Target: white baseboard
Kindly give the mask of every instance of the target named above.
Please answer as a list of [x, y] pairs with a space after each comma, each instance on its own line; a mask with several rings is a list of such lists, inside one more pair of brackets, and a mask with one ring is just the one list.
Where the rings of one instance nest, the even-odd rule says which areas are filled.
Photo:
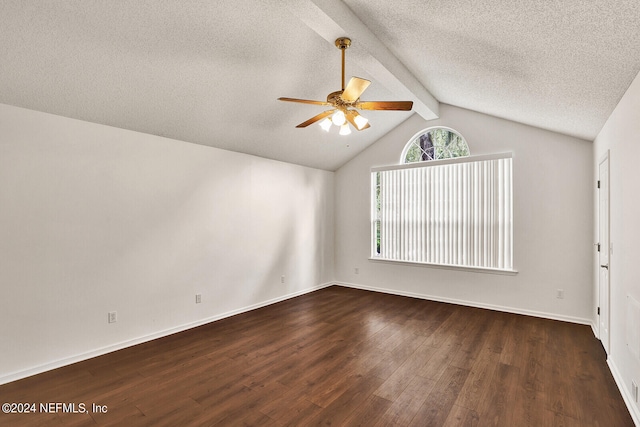
[[529, 310], [511, 307], [496, 305], [443, 297], [438, 296], [401, 291], [343, 282], [336, 282], [335, 284], [341, 286], [403, 296], [429, 300], [434, 301], [454, 304], [511, 313], [562, 321], [579, 324], [592, 325], [592, 320], [590, 319], [568, 316], [552, 313]]
[[624, 386], [624, 382], [617, 367], [611, 358], [612, 357], [607, 357], [607, 363], [614, 379], [620, 391], [624, 401], [627, 407], [636, 426], [640, 426], [640, 410], [634, 402], [634, 400], [629, 389]]
[[591, 325], [592, 331], [595, 337], [599, 339], [599, 331], [598, 331], [596, 323], [595, 324], [592, 320]]
[[0, 376], [0, 385], [4, 384], [75, 363], [139, 344], [187, 330], [229, 317], [273, 304], [302, 295], [322, 289], [336, 284], [333, 282], [328, 282], [323, 284], [285, 295], [221, 314], [147, 335], [107, 346], [77, 355], [61, 359], [31, 368]]

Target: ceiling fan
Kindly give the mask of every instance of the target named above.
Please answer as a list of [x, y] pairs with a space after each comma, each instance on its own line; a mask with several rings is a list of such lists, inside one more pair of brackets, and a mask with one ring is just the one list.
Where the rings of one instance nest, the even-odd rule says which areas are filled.
[[357, 110], [384, 110], [407, 111], [412, 109], [413, 101], [360, 101], [359, 98], [371, 83], [371, 81], [357, 77], [352, 77], [345, 88], [345, 51], [351, 44], [351, 39], [343, 37], [336, 40], [334, 45], [342, 51], [342, 90], [330, 93], [326, 101], [320, 101], [282, 97], [277, 99], [283, 101], [328, 106], [333, 108], [323, 112], [296, 126], [298, 128], [303, 128], [321, 120], [320, 125], [322, 129], [328, 132], [333, 124], [340, 127], [340, 135], [346, 135], [351, 133], [349, 123], [359, 131], [370, 127], [368, 120], [359, 114]]

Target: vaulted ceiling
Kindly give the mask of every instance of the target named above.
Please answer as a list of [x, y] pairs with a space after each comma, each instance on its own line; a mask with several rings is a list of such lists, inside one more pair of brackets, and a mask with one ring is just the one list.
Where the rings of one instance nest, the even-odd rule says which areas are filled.
[[[640, 3], [636, 0], [429, 0], [425, 1], [351, 0], [138, 0], [134, 1], [80, 0], [0, 0], [0, 103], [333, 171], [415, 113], [429, 120], [437, 117], [439, 103], [446, 103], [589, 140], [593, 140], [640, 68]], [[294, 127], [327, 107], [277, 102], [280, 96], [323, 100], [341, 86], [340, 53], [333, 40], [346, 35], [354, 42], [346, 54], [346, 75], [372, 80], [361, 100], [413, 100], [413, 112], [362, 112], [371, 122], [371, 128], [345, 136], [324, 132], [316, 125], [299, 130]]]

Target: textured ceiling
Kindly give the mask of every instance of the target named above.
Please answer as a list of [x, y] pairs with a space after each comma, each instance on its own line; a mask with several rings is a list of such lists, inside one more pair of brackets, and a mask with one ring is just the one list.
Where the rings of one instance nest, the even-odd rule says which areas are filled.
[[391, 2], [384, 0], [344, 0], [369, 28], [373, 29], [381, 41], [392, 49], [403, 63], [440, 102], [462, 107], [589, 140], [593, 140], [640, 69], [640, 0], [440, 0]]
[[373, 80], [362, 100], [414, 100], [415, 110], [426, 119], [436, 117], [438, 101], [592, 140], [640, 68], [640, 4], [637, 0], [615, 1], [487, 1], [290, 0], [140, 1], [123, 2], [80, 0], [0, 0], [0, 103], [8, 104], [113, 126], [329, 170], [334, 170], [412, 115], [408, 112], [366, 112], [372, 128], [343, 137], [322, 132], [317, 125], [295, 130], [295, 125], [322, 111], [325, 107], [277, 102], [279, 96], [319, 99], [340, 88], [340, 53], [332, 43], [337, 36], [352, 36], [354, 46], [347, 51], [347, 78], [353, 75]]

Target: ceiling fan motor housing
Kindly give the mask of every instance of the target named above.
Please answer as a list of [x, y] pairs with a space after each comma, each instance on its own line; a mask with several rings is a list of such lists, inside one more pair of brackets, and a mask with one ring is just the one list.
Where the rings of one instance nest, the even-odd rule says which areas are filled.
[[341, 96], [342, 95], [344, 91], [340, 90], [341, 91], [337, 91], [330, 93], [327, 97], [327, 102], [334, 106], [338, 108], [345, 108], [351, 106], [353, 106], [354, 102], [348, 102], [344, 100]]

